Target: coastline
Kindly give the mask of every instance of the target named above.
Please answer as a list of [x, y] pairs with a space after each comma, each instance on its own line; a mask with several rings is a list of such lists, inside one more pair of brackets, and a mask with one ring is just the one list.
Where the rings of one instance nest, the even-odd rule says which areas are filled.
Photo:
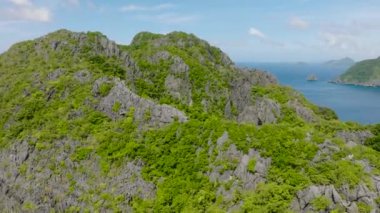
[[345, 82], [338, 80], [332, 80], [327, 82], [330, 83], [337, 84], [346, 85], [359, 86], [364, 87], [368, 87], [379, 88], [380, 86], [380, 84], [363, 83], [351, 82]]

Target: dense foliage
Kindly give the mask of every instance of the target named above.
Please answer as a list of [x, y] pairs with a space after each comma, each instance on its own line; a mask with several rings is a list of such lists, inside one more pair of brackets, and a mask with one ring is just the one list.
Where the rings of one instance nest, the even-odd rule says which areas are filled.
[[[280, 103], [283, 116], [275, 123], [259, 126], [248, 123], [240, 123], [224, 117], [226, 94], [230, 86], [228, 80], [233, 73], [224, 63], [222, 52], [191, 35], [178, 32], [172, 33], [167, 36], [145, 33], [137, 35], [130, 46], [118, 46], [124, 51], [129, 51], [140, 71], [134, 77], [123, 65], [123, 59], [96, 53], [97, 45], [104, 36], [99, 33], [88, 33], [80, 48], [74, 52], [77, 42], [67, 31], [59, 31], [37, 41], [30, 41], [18, 44], [0, 56], [0, 146], [3, 150], [20, 141], [27, 140], [39, 150], [50, 149], [57, 140], [68, 138], [78, 141], [80, 145], [71, 156], [71, 160], [79, 164], [95, 156], [100, 157], [103, 177], [112, 176], [112, 169], [120, 167], [126, 162], [139, 159], [145, 163], [142, 172], [144, 180], [154, 183], [157, 188], [155, 199], [143, 199], [136, 197], [127, 202], [137, 212], [223, 212], [242, 201], [241, 210], [247, 212], [287, 212], [297, 192], [311, 185], [332, 185], [340, 187], [346, 184], [353, 188], [361, 182], [368, 183], [369, 174], [364, 172], [362, 166], [345, 157], [353, 153], [357, 160], [368, 159], [374, 167], [373, 173], [380, 172], [379, 126], [373, 128], [376, 137], [368, 140], [366, 144], [374, 149], [360, 145], [349, 148], [336, 136], [336, 132], [360, 130], [364, 128], [357, 124], [340, 122], [333, 111], [310, 104], [302, 95], [290, 88], [277, 85], [259, 86], [252, 87], [252, 98], [265, 97]], [[144, 126], [143, 121], [135, 120], [133, 107], [121, 119], [112, 119], [96, 109], [99, 99], [92, 93], [94, 81], [104, 76], [125, 79], [129, 87], [140, 96], [162, 104], [168, 104], [183, 110], [190, 119], [183, 123], [176, 121], [158, 128]], [[260, 183], [254, 191], [235, 191], [232, 201], [227, 201], [215, 191], [221, 186], [228, 187], [226, 183], [212, 182], [206, 174], [211, 171], [211, 163], [219, 153], [209, 151], [225, 131], [229, 136], [226, 147], [233, 144], [245, 154], [251, 149], [259, 150], [261, 157], [272, 159], [265, 182]], [[189, 66], [190, 74], [186, 77], [191, 86], [192, 104], [187, 103], [173, 96], [164, 85], [174, 61], [159, 59], [155, 65], [148, 58], [164, 50], [179, 57]], [[103, 194], [102, 200], [92, 206], [98, 210], [106, 209], [121, 210], [119, 204], [125, 202], [124, 197]], [[294, 109], [287, 106], [288, 102], [296, 99], [318, 117], [317, 122], [307, 122], [298, 116]], [[328, 159], [320, 162], [313, 161], [322, 143], [327, 140], [341, 149]], [[319, 197], [311, 202], [317, 211], [326, 210], [331, 202], [324, 197]], [[91, 74], [88, 81], [84, 83], [75, 79], [75, 74], [81, 70], [88, 70]], [[100, 98], [107, 96], [114, 85], [106, 83], [99, 87]], [[57, 50], [50, 48], [51, 43], [58, 40], [68, 42]], [[64, 176], [65, 164], [52, 166], [53, 171]], [[254, 173], [258, 159], [251, 159], [248, 164], [248, 172]], [[238, 166], [226, 160], [222, 163], [226, 170]], [[116, 102], [111, 110], [118, 112], [122, 104]], [[161, 41], [161, 46], [152, 49], [152, 41]], [[33, 202], [27, 202], [25, 208], [34, 209]], [[59, 67], [61, 71], [56, 76], [52, 75]], [[26, 174], [26, 168], [20, 167], [20, 172]], [[72, 182], [73, 191], [77, 183]], [[207, 97], [208, 105], [203, 104]]]
[[346, 71], [343, 75], [340, 76], [340, 80], [344, 82], [350, 83], [374, 83], [378, 84], [380, 79], [380, 58], [376, 59], [365, 60], [357, 63]]

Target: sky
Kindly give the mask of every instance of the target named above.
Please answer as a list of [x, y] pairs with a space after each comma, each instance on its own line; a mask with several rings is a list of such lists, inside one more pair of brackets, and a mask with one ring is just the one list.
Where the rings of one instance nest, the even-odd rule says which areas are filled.
[[65, 28], [74, 31], [99, 31], [118, 43], [123, 44], [129, 44], [135, 34], [142, 31], [147, 31], [164, 34], [173, 31], [182, 31], [193, 34], [224, 50], [235, 62], [319, 62], [346, 57], [350, 57], [356, 60], [380, 57], [380, 0], [153, 0], [136, 0], [132, 1], [110, 0], [106, 1], [94, 0], [0, 0], [0, 52], [4, 52], [13, 44], [20, 41], [36, 38], [59, 29]]

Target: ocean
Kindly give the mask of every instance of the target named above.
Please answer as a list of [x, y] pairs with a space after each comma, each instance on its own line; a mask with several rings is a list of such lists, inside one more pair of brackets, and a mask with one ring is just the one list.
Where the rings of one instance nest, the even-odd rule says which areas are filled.
[[[363, 124], [369, 124], [380, 123], [380, 88], [333, 84], [328, 82], [346, 70], [347, 67], [334, 67], [318, 64], [294, 63], [296, 64], [286, 63], [239, 63], [238, 66], [245, 67], [255, 68], [269, 72], [275, 75], [281, 84], [290, 86], [299, 91], [310, 101], [320, 106], [324, 106], [334, 110], [338, 115], [340, 120], [357, 122]], [[307, 81], [308, 75], [315, 74], [319, 80], [316, 81]]]

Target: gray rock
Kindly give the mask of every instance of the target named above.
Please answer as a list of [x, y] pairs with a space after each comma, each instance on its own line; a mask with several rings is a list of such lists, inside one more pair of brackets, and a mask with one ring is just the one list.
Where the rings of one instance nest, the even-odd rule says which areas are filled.
[[58, 69], [57, 69], [54, 71], [48, 74], [48, 80], [56, 80], [65, 73], [65, 70], [60, 68]]
[[75, 73], [74, 74], [74, 79], [80, 82], [81, 83], [86, 83], [90, 81], [92, 77], [92, 74], [87, 70], [83, 70], [79, 71]]
[[[265, 182], [267, 173], [271, 163], [271, 159], [261, 157], [259, 152], [251, 148], [248, 153], [245, 154], [237, 149], [236, 145], [231, 144], [226, 151], [224, 148], [228, 139], [228, 132], [224, 132], [222, 136], [217, 140], [215, 146], [210, 146], [209, 153], [211, 159], [213, 153], [218, 153], [214, 161], [210, 162], [210, 172], [206, 175], [208, 175], [211, 182], [216, 182], [224, 184], [232, 181], [232, 184], [227, 191], [223, 186], [219, 187], [218, 192], [219, 194], [224, 196], [226, 202], [229, 202], [233, 198], [232, 194], [236, 191], [243, 192], [247, 190], [251, 190], [255, 189], [258, 183]], [[231, 169], [223, 171], [223, 166], [217, 165], [222, 162], [232, 165], [236, 168], [232, 171]], [[253, 158], [256, 162], [254, 172], [248, 171], [248, 167], [249, 163]]]
[[330, 160], [332, 155], [337, 152], [341, 150], [340, 149], [337, 145], [333, 143], [329, 140], [327, 140], [323, 143], [318, 145], [319, 149], [317, 153], [314, 157], [312, 161], [312, 162], [316, 163]]
[[157, 64], [162, 60], [166, 61], [170, 59], [171, 58], [171, 54], [169, 52], [165, 51], [160, 51], [156, 53], [152, 56], [148, 58], [148, 60], [150, 63]]
[[372, 212], [378, 212], [379, 210], [375, 201], [378, 196], [375, 192], [370, 191], [367, 186], [361, 183], [355, 189], [350, 189], [346, 184], [341, 188], [337, 190], [332, 185], [326, 186], [317, 186], [313, 185], [301, 191], [297, 192], [296, 197], [293, 201], [291, 207], [293, 211], [300, 212], [316, 212], [312, 205], [312, 201], [316, 198], [323, 196], [329, 200], [330, 200], [331, 204], [325, 211], [330, 211], [334, 209], [339, 207], [344, 208], [346, 212], [357, 213], [359, 212], [357, 205], [358, 202], [362, 202], [368, 205], [372, 208]]
[[[123, 117], [128, 114], [130, 110], [134, 110], [134, 120], [143, 123], [150, 125], [156, 125], [161, 126], [172, 122], [176, 120], [180, 122], [186, 122], [187, 118], [184, 113], [168, 105], [160, 105], [153, 102], [153, 101], [142, 98], [137, 95], [129, 90], [125, 85], [123, 81], [116, 79], [101, 78], [96, 81], [93, 87], [93, 91], [94, 95], [98, 94], [99, 89], [101, 84], [108, 82], [109, 83], [113, 83], [114, 85], [109, 94], [105, 97], [100, 98], [100, 101], [97, 109], [103, 112], [111, 118], [116, 119]], [[114, 106], [117, 102], [120, 106], [118, 110], [119, 111], [115, 111]]]
[[346, 131], [341, 131], [337, 132], [336, 136], [341, 138], [347, 143], [353, 142], [357, 144], [364, 144], [365, 140], [374, 136], [370, 131], [365, 130], [363, 131], [352, 131], [354, 132]]
[[307, 122], [314, 122], [317, 120], [316, 117], [316, 116], [313, 111], [308, 108], [305, 107], [300, 103], [296, 100], [292, 100], [287, 103], [287, 105], [290, 107], [295, 110], [296, 114], [301, 118]]
[[252, 86], [265, 86], [277, 83], [277, 80], [271, 75], [267, 73], [256, 70], [244, 69], [234, 69], [234, 75], [233, 79], [230, 83], [231, 85], [231, 89], [230, 94], [227, 100], [225, 110], [225, 115], [227, 118], [231, 118], [234, 116], [231, 112], [232, 105], [238, 113], [236, 119], [240, 122], [247, 122], [261, 125], [265, 123], [271, 123], [275, 122], [281, 113], [280, 109], [280, 105], [272, 100], [265, 98], [252, 97]]
[[166, 79], [165, 80], [165, 86], [167, 90], [171, 95], [172, 96], [180, 101], [185, 104], [190, 105], [191, 101], [192, 103], [191, 92], [191, 85], [188, 81], [181, 78], [178, 78], [172, 75], [168, 75]]
[[317, 198], [323, 196], [330, 200], [332, 204], [326, 209], [327, 211], [332, 210], [336, 207], [339, 206], [345, 206], [341, 197], [337, 191], [336, 191], [335, 187], [331, 185], [327, 186], [317, 186], [313, 185], [301, 191], [297, 192], [296, 197], [293, 201], [291, 205], [292, 210], [299, 212], [305, 213], [308, 212], [316, 212], [312, 205], [312, 201]]
[[188, 65], [183, 61], [183, 59], [177, 56], [174, 56], [173, 59], [173, 63], [170, 68], [170, 71], [173, 73], [185, 73], [189, 72], [189, 68], [190, 69]]
[[276, 122], [278, 117], [280, 117], [280, 105], [274, 101], [266, 98], [259, 98], [261, 99], [257, 99], [255, 105], [251, 106], [246, 106], [243, 110], [238, 116], [237, 120], [242, 123], [246, 122], [247, 123], [253, 123], [259, 125]]
[[10, 148], [0, 151], [0, 207], [11, 212], [23, 212], [22, 208], [25, 203], [30, 203], [36, 208], [35, 212], [63, 212], [67, 211], [69, 207], [74, 206], [78, 207], [83, 211], [85, 207], [90, 207], [89, 211], [95, 211], [91, 204], [98, 202], [103, 203], [102, 212], [112, 211], [106, 207], [111, 206], [108, 200], [100, 195], [103, 194], [108, 194], [112, 196], [123, 196], [126, 200], [116, 204], [119, 209], [130, 209], [129, 204], [129, 200], [133, 197], [138, 197], [142, 199], [150, 199], [154, 198], [156, 189], [155, 185], [144, 180], [141, 174], [141, 170], [144, 165], [142, 161], [138, 160], [126, 162], [119, 168], [115, 167], [110, 171], [110, 175], [103, 175], [100, 165], [100, 158], [96, 156], [92, 151], [87, 157], [79, 162], [73, 161], [73, 155], [76, 149], [84, 147], [84, 145], [72, 140], [66, 139], [45, 144], [51, 146], [47, 149], [35, 148], [30, 141], [22, 141], [13, 143]]

